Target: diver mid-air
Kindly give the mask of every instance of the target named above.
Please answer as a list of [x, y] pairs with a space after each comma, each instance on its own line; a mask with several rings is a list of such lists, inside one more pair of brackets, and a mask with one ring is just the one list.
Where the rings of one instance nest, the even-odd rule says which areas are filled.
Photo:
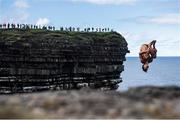
[[148, 44], [143, 44], [140, 49], [139, 56], [140, 59], [142, 64], [143, 64], [142, 67], [143, 71], [146, 72], [147, 72], [147, 71], [149, 67], [149, 62], [150, 64], [153, 60], [154, 59], [156, 58], [157, 49], [155, 48], [156, 40], [154, 40]]

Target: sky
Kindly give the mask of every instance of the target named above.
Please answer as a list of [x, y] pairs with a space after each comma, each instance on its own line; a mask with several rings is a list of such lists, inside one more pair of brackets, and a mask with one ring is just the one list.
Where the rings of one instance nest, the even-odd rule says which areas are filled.
[[0, 0], [0, 23], [22, 23], [44, 25], [52, 25], [58, 28], [61, 26], [66, 27], [70, 27], [70, 26], [83, 28], [88, 27], [92, 27], [111, 28], [123, 35], [127, 41], [130, 52], [127, 56], [138, 56], [139, 50], [141, 44], [148, 43], [153, 40], [157, 40], [156, 46], [158, 51], [158, 56], [180, 56], [180, 0]]

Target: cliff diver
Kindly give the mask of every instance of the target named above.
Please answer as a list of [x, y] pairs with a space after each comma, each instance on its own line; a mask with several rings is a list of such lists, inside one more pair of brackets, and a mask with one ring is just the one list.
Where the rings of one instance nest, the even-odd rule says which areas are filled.
[[147, 72], [149, 67], [149, 62], [150, 64], [153, 60], [154, 59], [155, 59], [157, 55], [156, 56], [157, 52], [157, 49], [155, 48], [156, 40], [154, 40], [148, 44], [145, 44], [141, 45], [139, 55], [140, 60], [143, 65], [142, 66], [143, 71], [146, 72]]

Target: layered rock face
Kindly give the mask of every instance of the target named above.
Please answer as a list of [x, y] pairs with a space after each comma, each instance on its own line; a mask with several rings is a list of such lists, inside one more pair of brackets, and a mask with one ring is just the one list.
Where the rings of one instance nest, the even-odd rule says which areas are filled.
[[34, 30], [10, 29], [4, 29], [0, 31], [0, 87], [1, 91], [19, 92], [24, 91], [30, 90], [55, 89], [76, 89], [80, 88], [84, 86], [88, 86], [92, 88], [103, 88], [116, 89], [118, 83], [122, 81], [119, 74], [124, 70], [123, 61], [125, 61], [125, 56], [128, 51], [127, 44], [126, 40], [117, 32], [104, 32], [99, 33], [93, 32], [72, 32], [56, 31]]

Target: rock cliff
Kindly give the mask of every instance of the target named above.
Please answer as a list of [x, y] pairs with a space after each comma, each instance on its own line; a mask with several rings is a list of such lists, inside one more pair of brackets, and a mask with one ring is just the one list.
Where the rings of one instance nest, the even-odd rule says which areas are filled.
[[54, 89], [76, 89], [80, 88], [84, 86], [88, 86], [92, 88], [105, 88], [116, 89], [119, 82], [121, 82], [120, 73], [124, 70], [123, 61], [125, 61], [125, 56], [128, 51], [127, 43], [123, 36], [116, 32], [77, 32], [55, 31], [40, 30], [28, 29], [0, 29], [0, 82], [1, 82], [0, 86], [1, 90], [9, 91], [11, 92], [26, 91], [26, 89], [31, 88], [31, 90]]

